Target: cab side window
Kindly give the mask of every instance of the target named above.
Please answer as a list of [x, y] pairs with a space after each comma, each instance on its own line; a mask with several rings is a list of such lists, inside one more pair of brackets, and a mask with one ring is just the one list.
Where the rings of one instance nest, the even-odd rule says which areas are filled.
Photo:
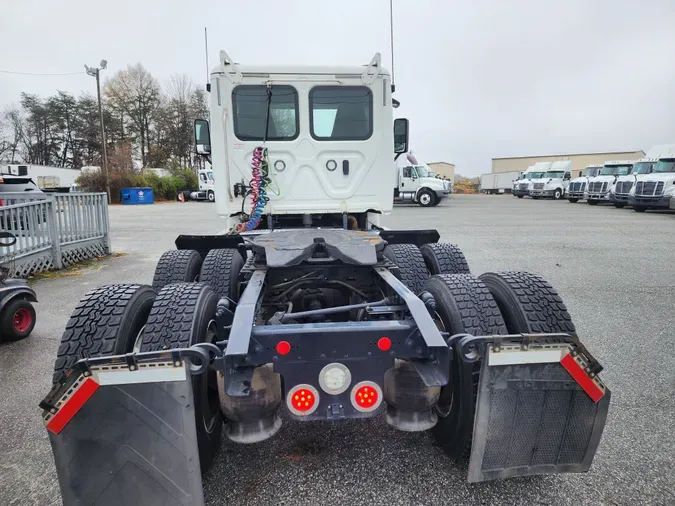
[[411, 167], [404, 167], [403, 170], [403, 177], [407, 177], [408, 178], [412, 177], [412, 174]]

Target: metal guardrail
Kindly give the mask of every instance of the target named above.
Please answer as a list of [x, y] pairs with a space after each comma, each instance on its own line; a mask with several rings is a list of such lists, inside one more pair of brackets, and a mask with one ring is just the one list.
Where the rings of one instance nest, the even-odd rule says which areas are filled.
[[0, 230], [10, 232], [16, 236], [17, 242], [12, 246], [0, 248], [0, 264], [6, 263], [13, 256], [14, 277], [24, 277], [52, 269], [59, 269], [83, 260], [105, 255], [110, 253], [109, 225], [106, 193], [40, 194], [12, 193], [2, 193], [3, 204], [0, 208]]

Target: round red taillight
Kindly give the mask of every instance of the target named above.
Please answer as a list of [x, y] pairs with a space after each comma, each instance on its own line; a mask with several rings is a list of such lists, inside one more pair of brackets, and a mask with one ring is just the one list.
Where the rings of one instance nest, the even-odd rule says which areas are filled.
[[382, 401], [382, 390], [376, 383], [368, 381], [363, 381], [354, 386], [351, 393], [351, 398], [352, 404], [357, 411], [366, 412], [373, 411], [378, 408]]
[[289, 353], [291, 349], [291, 346], [289, 342], [285, 341], [280, 341], [276, 346], [276, 351], [281, 355], [285, 355]]
[[299, 416], [308, 415], [315, 411], [319, 403], [319, 393], [312, 385], [302, 384], [291, 389], [287, 395], [287, 406], [292, 413]]
[[387, 337], [381, 337], [377, 342], [377, 347], [382, 351], [388, 351], [391, 347], [391, 340]]

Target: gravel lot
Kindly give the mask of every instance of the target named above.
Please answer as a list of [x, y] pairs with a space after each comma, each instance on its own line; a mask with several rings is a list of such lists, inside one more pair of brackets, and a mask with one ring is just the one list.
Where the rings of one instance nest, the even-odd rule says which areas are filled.
[[[397, 208], [385, 223], [393, 228], [438, 228], [444, 241], [456, 243], [463, 249], [475, 274], [490, 270], [525, 269], [540, 273], [551, 281], [566, 302], [584, 342], [605, 367], [603, 378], [613, 391], [609, 418], [595, 462], [589, 474], [523, 478], [470, 486], [465, 480], [466, 468], [447, 459], [426, 433], [404, 434], [388, 427], [382, 419], [333, 425], [287, 422], [275, 438], [254, 446], [240, 446], [224, 441], [214, 467], [204, 479], [207, 504], [265, 505], [276, 504], [424, 505], [439, 504], [468, 505], [658, 505], [675, 504], [675, 354], [671, 351], [675, 336], [675, 214], [645, 213], [561, 202], [521, 200], [508, 196], [454, 196], [436, 208], [424, 209], [414, 206]], [[118, 282], [151, 282], [156, 260], [180, 232], [215, 233], [224, 227], [208, 203], [189, 203], [110, 208], [113, 248], [124, 255], [99, 262], [81, 272], [37, 282], [39, 321], [32, 336], [23, 342], [0, 346], [0, 382], [3, 402], [0, 411], [0, 504], [17, 506], [61, 504], [50, 449], [36, 404], [50, 388], [51, 370], [62, 330], [77, 300], [93, 286]]]

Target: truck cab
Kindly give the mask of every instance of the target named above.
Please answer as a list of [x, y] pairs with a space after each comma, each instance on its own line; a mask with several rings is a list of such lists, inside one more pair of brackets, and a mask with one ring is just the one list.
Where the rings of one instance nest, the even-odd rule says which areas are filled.
[[660, 158], [653, 168], [652, 172], [636, 176], [636, 181], [629, 198], [629, 203], [636, 212], [642, 212], [648, 209], [668, 209], [672, 200], [675, 196], [675, 152], [673, 154]]
[[579, 177], [572, 179], [567, 189], [567, 198], [570, 203], [575, 203], [586, 198], [587, 187], [590, 179], [598, 175], [603, 167], [603, 164], [592, 164], [583, 169]]
[[198, 177], [199, 191], [190, 193], [190, 198], [193, 200], [207, 200], [210, 202], [215, 202], [215, 182], [212, 168], [207, 168], [205, 169], [200, 169], [198, 173]]
[[529, 166], [526, 170], [521, 172], [519, 178], [513, 182], [512, 194], [518, 198], [522, 198], [529, 194], [529, 179], [528, 175], [534, 171], [534, 166]]
[[[390, 73], [382, 67], [379, 53], [365, 66], [239, 66], [222, 50], [219, 64], [211, 73], [210, 94], [212, 123], [196, 119], [195, 130], [197, 152], [208, 157], [213, 169], [217, 213], [227, 221], [227, 227], [242, 232], [292, 226], [340, 226], [344, 218], [358, 222], [360, 229], [379, 225], [380, 216], [392, 212], [395, 182], [392, 172], [392, 156], [408, 150], [408, 121], [402, 118], [394, 121]], [[257, 201], [255, 208], [246, 204]], [[441, 180], [429, 179], [442, 185]]]
[[571, 177], [572, 161], [557, 161], [552, 163], [550, 168], [546, 170], [541, 181], [533, 182], [530, 192], [531, 198], [549, 197], [558, 200], [564, 196], [569, 184]]
[[614, 192], [617, 180], [621, 176], [631, 174], [634, 168], [635, 162], [631, 160], [618, 160], [616, 161], [607, 161], [598, 175], [589, 179], [587, 190], [587, 203], [590, 205], [596, 205], [601, 202], [612, 202]]
[[615, 207], [622, 208], [630, 204], [630, 199], [634, 192], [635, 183], [640, 175], [649, 174], [652, 172], [658, 160], [644, 158], [636, 162], [631, 173], [626, 175], [618, 176], [614, 190], [611, 194], [611, 199]]
[[450, 183], [435, 177], [426, 165], [407, 165], [397, 166], [397, 185], [394, 191], [394, 202], [414, 202], [424, 207], [429, 207], [437, 205], [443, 199], [448, 197], [450, 193]]

